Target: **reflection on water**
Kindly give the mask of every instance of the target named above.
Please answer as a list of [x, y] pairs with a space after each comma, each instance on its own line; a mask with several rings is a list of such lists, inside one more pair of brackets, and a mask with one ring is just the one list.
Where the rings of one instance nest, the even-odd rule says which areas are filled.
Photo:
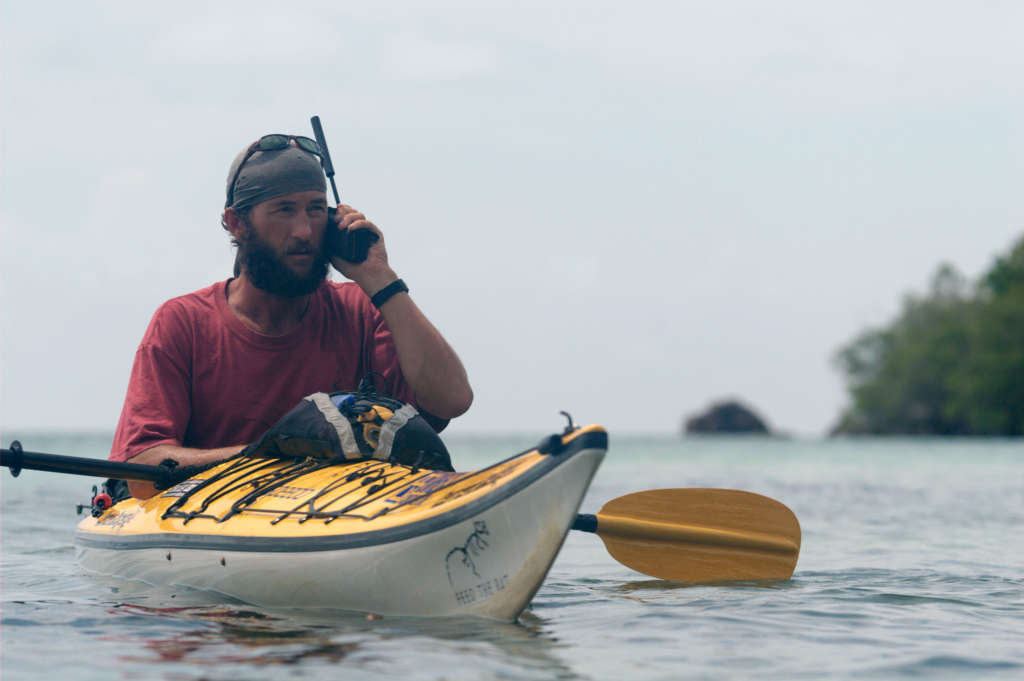
[[624, 582], [618, 586], [617, 590], [624, 592], [647, 591], [669, 591], [700, 588], [754, 588], [769, 589], [780, 588], [792, 583], [792, 579], [756, 580], [744, 580], [696, 583], [686, 583], [655, 579], [635, 580]]
[[[109, 615], [130, 620], [132, 627], [112, 626], [105, 639], [119, 644], [118, 663], [170, 663], [205, 666], [238, 665], [253, 666], [321, 663], [363, 666], [365, 662], [377, 663], [383, 658], [382, 649], [391, 649], [395, 643], [410, 654], [430, 648], [436, 656], [475, 654], [487, 662], [477, 670], [485, 672], [487, 666], [537, 671], [560, 678], [576, 677], [553, 652], [558, 645], [544, 630], [544, 620], [528, 612], [516, 624], [472, 618], [399, 618], [332, 610], [291, 612], [221, 604], [212, 605], [152, 606], [127, 601], [106, 606]], [[192, 601], [203, 597], [195, 591], [187, 595]]]
[[[352, 643], [335, 643], [321, 630], [292, 628], [285, 622], [269, 615], [251, 610], [236, 610], [218, 606], [202, 606], [151, 608], [132, 604], [122, 604], [114, 607], [127, 613], [158, 617], [164, 617], [215, 625], [174, 633], [164, 638], [146, 639], [142, 648], [153, 655], [147, 656], [133, 652], [119, 656], [120, 661], [156, 661], [167, 662], [182, 661], [197, 651], [211, 653], [192, 656], [204, 664], [216, 664], [228, 662], [246, 662], [256, 664], [294, 664], [308, 658], [322, 658], [330, 662], [338, 662], [359, 645]], [[236, 648], [252, 652], [248, 653], [233, 650]]]

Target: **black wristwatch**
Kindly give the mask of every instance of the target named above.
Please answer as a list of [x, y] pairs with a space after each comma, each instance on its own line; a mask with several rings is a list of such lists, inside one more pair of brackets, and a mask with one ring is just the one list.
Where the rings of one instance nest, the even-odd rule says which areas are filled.
[[371, 303], [378, 309], [386, 302], [395, 295], [401, 292], [408, 292], [409, 288], [402, 279], [399, 278], [386, 286], [376, 293], [371, 298]]

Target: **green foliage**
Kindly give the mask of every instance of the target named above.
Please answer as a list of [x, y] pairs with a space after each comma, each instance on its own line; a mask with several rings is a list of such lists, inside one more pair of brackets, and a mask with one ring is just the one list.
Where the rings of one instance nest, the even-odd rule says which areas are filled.
[[926, 296], [905, 298], [900, 316], [886, 327], [866, 331], [838, 351], [835, 362], [845, 376], [852, 404], [841, 416], [836, 433], [939, 435], [976, 434], [1014, 436], [1024, 435], [1024, 239], [1020, 240], [1007, 256], [998, 258], [973, 291], [964, 278], [948, 263], [938, 267]]

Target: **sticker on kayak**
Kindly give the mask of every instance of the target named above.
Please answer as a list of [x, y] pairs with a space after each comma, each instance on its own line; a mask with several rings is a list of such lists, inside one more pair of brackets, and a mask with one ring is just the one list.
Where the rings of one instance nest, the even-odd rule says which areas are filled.
[[163, 497], [181, 497], [203, 484], [206, 481], [202, 479], [191, 478], [180, 483], [174, 486], [161, 495]]
[[461, 475], [444, 472], [428, 473], [411, 484], [403, 487], [393, 494], [384, 499], [384, 503], [393, 504], [403, 503], [413, 505], [418, 505], [439, 489], [452, 483], [467, 475]]
[[384, 503], [416, 506], [427, 505], [432, 508], [455, 501], [484, 489], [494, 487], [511, 478], [525, 462], [520, 459], [514, 459], [477, 473], [462, 473], [436, 472], [427, 474], [385, 498]]
[[449, 550], [445, 557], [445, 565], [450, 583], [456, 600], [460, 605], [468, 605], [480, 600], [485, 600], [508, 586], [508, 575], [504, 570], [500, 560], [500, 552], [494, 549], [494, 540], [485, 521], [474, 521], [473, 530], [464, 543]]
[[111, 509], [110, 511], [97, 520], [97, 525], [118, 528], [122, 527], [132, 520], [135, 516], [137, 512], [119, 512], [115, 509]]
[[473, 478], [473, 482], [467, 482], [455, 486], [450, 490], [430, 496], [431, 507], [437, 507], [482, 490], [495, 487], [509, 479], [524, 463], [521, 459], [511, 461], [501, 467], [497, 467], [488, 474], [479, 474], [467, 476], [467, 479]]
[[313, 488], [307, 488], [288, 485], [285, 485], [268, 492], [264, 493], [264, 496], [296, 500], [311, 495], [317, 491]]

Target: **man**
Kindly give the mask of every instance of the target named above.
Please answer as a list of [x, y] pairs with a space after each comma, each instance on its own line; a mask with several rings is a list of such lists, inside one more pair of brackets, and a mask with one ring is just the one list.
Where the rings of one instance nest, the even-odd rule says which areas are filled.
[[[362, 377], [373, 374], [377, 390], [415, 405], [438, 430], [468, 409], [474, 397], [463, 366], [450, 346], [414, 303], [407, 288], [390, 267], [382, 231], [351, 206], [339, 205], [334, 219], [329, 221], [325, 180], [316, 143], [308, 138], [269, 134], [241, 151], [229, 170], [222, 224], [238, 248], [234, 278], [168, 301], [157, 310], [138, 348], [110, 459], [154, 465], [171, 458], [181, 465], [202, 465], [231, 457], [257, 438], [305, 396], [317, 392], [356, 389]], [[377, 235], [363, 262], [354, 263], [324, 252], [326, 230], [368, 230]], [[156, 492], [149, 483], [129, 483], [133, 495], [146, 498]], [[351, 281], [342, 284], [326, 281], [328, 262]]]

